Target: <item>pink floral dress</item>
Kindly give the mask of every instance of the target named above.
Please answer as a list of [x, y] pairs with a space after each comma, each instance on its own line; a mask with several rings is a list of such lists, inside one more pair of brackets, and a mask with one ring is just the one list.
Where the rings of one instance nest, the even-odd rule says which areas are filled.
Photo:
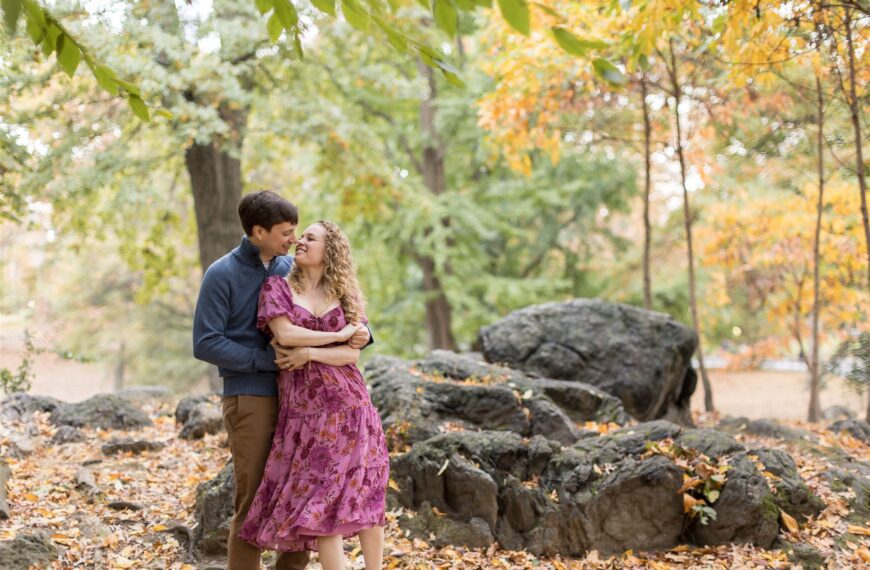
[[[347, 538], [356, 535], [359, 530], [385, 524], [385, 497], [389, 474], [389, 458], [380, 418], [369, 397], [362, 375], [356, 365], [333, 366], [311, 361], [304, 369], [280, 372], [278, 379], [279, 397], [279, 414], [272, 445], [263, 476], [239, 537], [263, 549], [284, 551], [317, 550], [316, 537], [340, 534]], [[313, 330], [338, 332], [347, 324], [341, 306], [318, 318], [299, 305], [295, 305], [289, 284], [281, 276], [270, 276], [263, 284], [260, 295], [257, 327], [269, 333], [268, 322], [285, 314], [293, 324]]]

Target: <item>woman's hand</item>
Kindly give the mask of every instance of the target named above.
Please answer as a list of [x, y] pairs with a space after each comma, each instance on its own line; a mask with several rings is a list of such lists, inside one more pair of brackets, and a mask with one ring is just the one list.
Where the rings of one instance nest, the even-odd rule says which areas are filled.
[[294, 370], [302, 368], [308, 363], [311, 349], [308, 347], [296, 347], [287, 349], [277, 346], [275, 348], [277, 357], [276, 364], [281, 370]]
[[353, 324], [348, 324], [342, 329], [337, 333], [339, 342], [347, 342], [359, 329], [363, 325]]

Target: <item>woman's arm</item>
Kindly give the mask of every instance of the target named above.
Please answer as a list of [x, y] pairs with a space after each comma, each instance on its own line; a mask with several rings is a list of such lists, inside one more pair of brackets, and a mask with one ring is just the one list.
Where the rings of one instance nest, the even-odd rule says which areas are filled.
[[318, 347], [328, 344], [346, 342], [357, 330], [357, 325], [349, 325], [336, 332], [314, 331], [306, 328], [293, 325], [287, 316], [282, 315], [269, 321], [269, 327], [279, 345], [291, 347], [302, 346]]
[[360, 355], [360, 349], [350, 348], [347, 344], [333, 347], [323, 348], [314, 347], [310, 348], [310, 360], [333, 366], [342, 366], [357, 363]]

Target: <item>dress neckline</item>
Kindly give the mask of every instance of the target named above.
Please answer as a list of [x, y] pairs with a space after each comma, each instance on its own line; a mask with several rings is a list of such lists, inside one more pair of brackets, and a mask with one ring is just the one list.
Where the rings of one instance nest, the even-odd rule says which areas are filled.
[[294, 305], [302, 309], [313, 317], [317, 319], [322, 319], [334, 311], [341, 308], [340, 304], [333, 307], [324, 313], [322, 315], [318, 316], [301, 304], [294, 302]]

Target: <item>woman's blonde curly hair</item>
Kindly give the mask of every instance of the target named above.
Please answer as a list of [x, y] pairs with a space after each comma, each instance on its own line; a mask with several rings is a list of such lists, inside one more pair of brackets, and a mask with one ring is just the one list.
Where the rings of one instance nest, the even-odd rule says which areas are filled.
[[[359, 285], [351, 253], [349, 239], [335, 223], [324, 220], [316, 222], [325, 229], [326, 234], [325, 239], [324, 268], [320, 284], [328, 298], [338, 299], [343, 310], [348, 323], [359, 324], [364, 314], [366, 301]], [[303, 292], [302, 271], [295, 263], [287, 279], [294, 291]]]

